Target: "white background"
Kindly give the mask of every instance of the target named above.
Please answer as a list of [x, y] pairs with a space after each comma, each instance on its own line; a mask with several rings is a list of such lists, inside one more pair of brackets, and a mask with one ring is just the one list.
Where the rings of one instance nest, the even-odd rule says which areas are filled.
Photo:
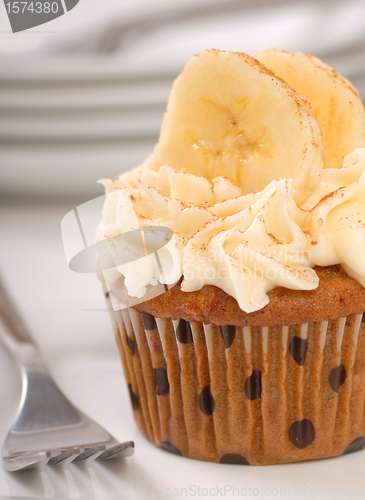
[[[67, 14], [48, 23], [23, 32], [12, 34], [3, 3], [0, 3], [0, 144], [2, 150], [0, 178], [0, 196], [8, 198], [39, 199], [72, 198], [80, 203], [103, 193], [95, 181], [102, 177], [115, 178], [122, 172], [141, 163], [151, 150], [158, 137], [160, 125], [172, 82], [187, 60], [200, 51], [211, 48], [246, 52], [250, 54], [266, 46], [315, 54], [354, 82], [365, 97], [365, 2], [361, 0], [186, 0], [173, 2], [169, 0], [82, 0]], [[121, 33], [130, 22], [141, 20], [155, 19], [148, 28], [131, 30], [114, 52], [99, 54], [91, 51], [104, 32], [113, 25], [118, 25]], [[175, 13], [174, 21], [163, 22], [170, 13]], [[201, 6], [199, 16], [192, 15], [192, 9]], [[176, 16], [178, 10], [186, 14], [182, 19]]]

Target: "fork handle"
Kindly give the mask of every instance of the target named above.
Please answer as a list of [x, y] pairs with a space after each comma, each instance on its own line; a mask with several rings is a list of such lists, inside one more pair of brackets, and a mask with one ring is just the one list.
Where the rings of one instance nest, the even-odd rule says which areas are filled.
[[37, 350], [36, 346], [30, 336], [7, 291], [0, 277], [0, 338], [21, 364], [27, 366], [31, 365], [33, 368], [45, 366]]

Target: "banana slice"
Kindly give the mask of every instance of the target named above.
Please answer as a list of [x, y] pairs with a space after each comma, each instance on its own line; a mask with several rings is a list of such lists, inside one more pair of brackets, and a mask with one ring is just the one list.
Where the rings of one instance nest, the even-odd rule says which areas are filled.
[[299, 204], [311, 194], [319, 180], [323, 166], [321, 132], [307, 100], [297, 94], [283, 81], [275, 76], [252, 57], [242, 53], [209, 50], [199, 54], [191, 59], [174, 82], [161, 129], [160, 137], [156, 152], [157, 166], [165, 164], [211, 180], [219, 176], [224, 176], [241, 187], [243, 194], [263, 190], [273, 179], [294, 178], [292, 195]]
[[322, 132], [324, 149], [324, 168], [342, 168], [344, 157], [351, 153], [354, 149], [365, 147], [365, 110], [357, 91], [349, 81], [340, 75], [331, 67], [325, 64], [318, 58], [300, 53], [292, 53], [269, 48], [258, 51], [253, 56], [275, 74], [284, 80], [299, 93], [307, 97], [312, 106], [313, 112], [319, 123]]

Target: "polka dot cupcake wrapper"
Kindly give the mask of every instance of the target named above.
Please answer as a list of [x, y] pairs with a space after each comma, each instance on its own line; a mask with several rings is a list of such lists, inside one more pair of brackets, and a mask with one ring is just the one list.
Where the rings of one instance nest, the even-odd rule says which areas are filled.
[[335, 320], [288, 326], [241, 327], [209, 325], [181, 320], [158, 319], [148, 314], [141, 314], [131, 308], [120, 311], [111, 312], [135, 418], [140, 429], [147, 439], [164, 450], [187, 457], [208, 461], [246, 465], [263, 465], [329, 457], [361, 450], [365, 445], [365, 410], [364, 403], [365, 381], [365, 326], [360, 315], [353, 315]]

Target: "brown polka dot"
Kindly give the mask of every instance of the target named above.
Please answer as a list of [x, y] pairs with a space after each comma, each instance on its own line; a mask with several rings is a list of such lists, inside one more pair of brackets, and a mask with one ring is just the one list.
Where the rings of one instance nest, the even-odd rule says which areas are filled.
[[157, 328], [155, 317], [150, 314], [146, 313], [145, 314], [141, 314], [143, 325], [146, 331], [147, 330], [153, 330]]
[[253, 400], [257, 399], [261, 397], [262, 389], [261, 376], [261, 372], [258, 370], [253, 370], [252, 375], [247, 378], [245, 382], [245, 392], [248, 399]]
[[179, 342], [184, 343], [189, 343], [193, 342], [193, 338], [190, 323], [186, 321], [181, 319], [176, 330], [176, 335]]
[[345, 450], [342, 454], [347, 454], [355, 452], [360, 451], [365, 447], [365, 437], [359, 437], [352, 441], [351, 443]]
[[225, 346], [228, 350], [231, 346], [235, 337], [235, 334], [236, 330], [235, 326], [229, 325], [225, 325], [227, 326], [220, 326], [220, 331], [222, 336], [225, 343]]
[[307, 419], [302, 419], [304, 420], [294, 422], [291, 426], [289, 430], [289, 438], [292, 444], [299, 449], [303, 449], [310, 445], [314, 441], [315, 437], [315, 429], [311, 421]]
[[178, 448], [170, 442], [168, 441], [162, 441], [164, 442], [160, 442], [160, 446], [165, 450], [171, 453], [182, 456], [182, 454]]
[[211, 392], [210, 384], [209, 386], [205, 387], [199, 395], [199, 407], [202, 413], [206, 415], [212, 415], [214, 411], [215, 407], [215, 401]]
[[126, 342], [131, 352], [132, 356], [135, 354], [136, 349], [134, 341], [127, 335], [126, 336]]
[[164, 368], [156, 368], [154, 369], [154, 373], [156, 384], [156, 391], [157, 395], [164, 395], [169, 393], [170, 388], [167, 374], [167, 370]]
[[298, 365], [303, 366], [305, 362], [306, 355], [307, 349], [307, 340], [296, 336], [294, 336], [289, 345], [289, 352], [293, 358], [298, 364]]
[[108, 298], [109, 296], [109, 291], [105, 292], [105, 297]]
[[136, 410], [138, 410], [139, 404], [138, 398], [136, 394], [133, 391], [132, 386], [129, 382], [128, 386], [130, 397], [133, 409]]
[[341, 363], [340, 365], [332, 369], [329, 375], [329, 383], [333, 391], [337, 393], [340, 387], [341, 386], [345, 383], [346, 377], [346, 371], [344, 365]]
[[249, 465], [248, 461], [242, 456], [238, 454], [225, 454], [220, 458], [219, 462], [222, 463], [228, 464], [232, 464]]

